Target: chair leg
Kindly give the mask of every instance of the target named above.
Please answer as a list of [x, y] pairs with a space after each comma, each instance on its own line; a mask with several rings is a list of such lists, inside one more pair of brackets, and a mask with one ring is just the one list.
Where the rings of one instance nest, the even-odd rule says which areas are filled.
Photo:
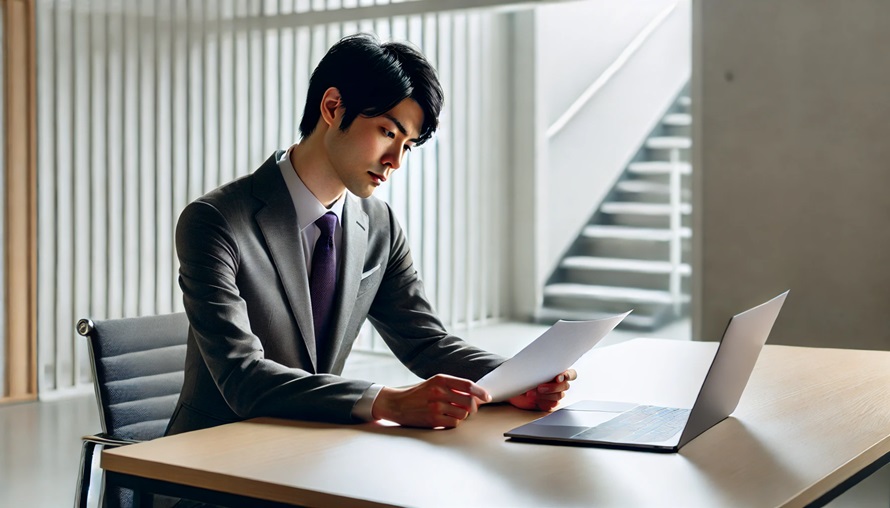
[[80, 464], [75, 492], [74, 508], [87, 508], [89, 487], [92, 476], [91, 472], [92, 459], [96, 445], [95, 443], [83, 440]]

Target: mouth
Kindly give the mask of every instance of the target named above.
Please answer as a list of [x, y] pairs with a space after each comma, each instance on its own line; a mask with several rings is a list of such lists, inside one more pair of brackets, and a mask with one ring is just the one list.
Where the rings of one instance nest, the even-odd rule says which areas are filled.
[[369, 171], [368, 173], [371, 177], [372, 181], [375, 185], [379, 185], [387, 180], [385, 176]]

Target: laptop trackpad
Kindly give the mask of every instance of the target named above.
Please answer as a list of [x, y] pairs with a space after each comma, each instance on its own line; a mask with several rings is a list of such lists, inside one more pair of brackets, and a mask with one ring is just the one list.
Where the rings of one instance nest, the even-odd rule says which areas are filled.
[[622, 413], [630, 410], [640, 405], [636, 403], [585, 400], [578, 402], [566, 407], [565, 410], [580, 411]]
[[538, 425], [544, 425], [588, 428], [599, 425], [636, 406], [636, 404], [586, 401], [580, 402], [559, 410], [532, 423]]

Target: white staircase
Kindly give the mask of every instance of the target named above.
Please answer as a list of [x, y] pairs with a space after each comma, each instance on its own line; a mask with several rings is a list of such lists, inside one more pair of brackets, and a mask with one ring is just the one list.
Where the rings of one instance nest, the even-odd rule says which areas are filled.
[[553, 322], [559, 319], [590, 319], [634, 309], [621, 326], [642, 329], [655, 329], [688, 311], [691, 269], [689, 264], [691, 199], [691, 166], [689, 162], [691, 143], [690, 99], [682, 95], [643, 144], [635, 160], [628, 165], [624, 173], [571, 247], [544, 289], [544, 303], [537, 316], [540, 322]]

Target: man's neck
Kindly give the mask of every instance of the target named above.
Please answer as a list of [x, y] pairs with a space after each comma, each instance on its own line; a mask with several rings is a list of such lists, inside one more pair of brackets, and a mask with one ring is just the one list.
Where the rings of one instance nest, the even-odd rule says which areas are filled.
[[325, 159], [317, 155], [311, 135], [310, 138], [302, 140], [300, 144], [295, 144], [290, 151], [290, 161], [299, 178], [325, 208], [330, 208], [346, 190], [344, 185], [333, 173]]

